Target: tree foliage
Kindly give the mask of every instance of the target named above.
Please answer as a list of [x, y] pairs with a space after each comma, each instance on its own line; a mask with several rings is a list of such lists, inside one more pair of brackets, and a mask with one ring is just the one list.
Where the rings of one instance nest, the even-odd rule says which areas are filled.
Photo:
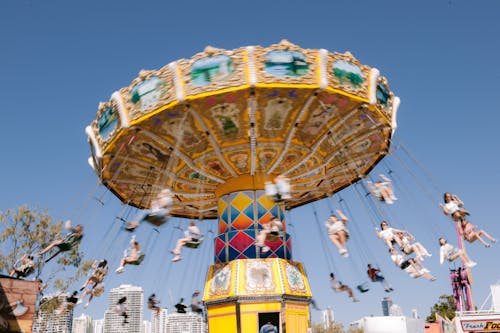
[[445, 317], [451, 320], [455, 317], [455, 311], [456, 307], [453, 296], [444, 294], [439, 297], [438, 302], [433, 305], [431, 309], [431, 313], [429, 315], [426, 319], [427, 322], [437, 322], [435, 317], [436, 313], [443, 317]]
[[[43, 249], [54, 240], [62, 237], [63, 221], [54, 222], [52, 217], [45, 210], [41, 211], [36, 208], [31, 208], [26, 205], [3, 212], [0, 211], [0, 269], [7, 276], [18, 260], [24, 255], [34, 255]], [[42, 277], [44, 281], [47, 285], [58, 289], [64, 291], [75, 281], [87, 273], [91, 266], [91, 262], [84, 262], [82, 253], [78, 251], [78, 246], [71, 250], [60, 254], [55, 261], [48, 264], [44, 263], [43, 258], [36, 258], [36, 263], [34, 276], [37, 278]], [[65, 271], [71, 267], [76, 268], [75, 273], [69, 277], [65, 276], [61, 278]]]
[[323, 324], [319, 323], [312, 324], [311, 331], [313, 333], [345, 333], [344, 329], [342, 324], [338, 323], [331, 323], [330, 327], [326, 328], [324, 328]]

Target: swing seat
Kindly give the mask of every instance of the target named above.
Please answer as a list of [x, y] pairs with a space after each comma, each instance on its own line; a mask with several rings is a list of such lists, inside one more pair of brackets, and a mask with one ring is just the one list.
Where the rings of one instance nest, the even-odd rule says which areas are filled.
[[152, 213], [150, 213], [145, 216], [144, 220], [153, 225], [159, 227], [167, 221], [169, 217], [168, 215]]
[[104, 290], [105, 290], [104, 286], [100, 286], [96, 287], [93, 291], [93, 295], [96, 297], [98, 297], [103, 294]]
[[272, 232], [266, 235], [266, 241], [272, 242], [276, 242], [278, 240], [282, 238], [283, 234], [282, 232]]
[[59, 252], [64, 252], [72, 250], [74, 247], [78, 245], [81, 240], [81, 235], [80, 237], [74, 234], [69, 234], [61, 243], [56, 245], [56, 246], [59, 250]]
[[145, 257], [145, 254], [143, 253], [141, 253], [138, 258], [134, 261], [129, 263], [129, 264], [134, 265], [140, 265], [143, 261]]
[[34, 273], [34, 271], [35, 271], [33, 266], [28, 266], [21, 270], [16, 270], [18, 277], [24, 278]]
[[363, 283], [357, 286], [357, 288], [361, 293], [365, 293], [369, 291], [368, 283], [366, 282]]
[[204, 237], [201, 237], [195, 241], [186, 242], [185, 247], [189, 248], [196, 249], [200, 246], [204, 239]]

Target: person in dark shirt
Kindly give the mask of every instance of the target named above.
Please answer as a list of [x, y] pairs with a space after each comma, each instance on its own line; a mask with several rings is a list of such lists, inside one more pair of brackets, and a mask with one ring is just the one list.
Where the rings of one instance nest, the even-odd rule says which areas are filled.
[[186, 308], [188, 307], [184, 304], [183, 303], [184, 299], [182, 297], [179, 302], [180, 303], [175, 304], [176, 312], [179, 313], [186, 313]]

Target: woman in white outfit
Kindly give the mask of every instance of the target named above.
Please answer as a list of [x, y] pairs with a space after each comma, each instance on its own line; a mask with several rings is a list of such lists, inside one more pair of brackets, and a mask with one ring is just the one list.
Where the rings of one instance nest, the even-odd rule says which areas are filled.
[[395, 237], [398, 239], [401, 244], [401, 249], [405, 254], [409, 254], [414, 253], [419, 260], [423, 260], [424, 256], [428, 257], [432, 256], [423, 245], [419, 242], [411, 242], [415, 240], [415, 237], [408, 232], [404, 233], [400, 232], [397, 232]]
[[459, 199], [457, 195], [453, 195], [447, 192], [443, 196], [444, 201], [444, 205], [440, 204], [442, 210], [445, 215], [449, 216], [455, 221], [459, 221], [469, 215], [469, 212], [463, 208], [464, 202]]
[[466, 266], [470, 268], [475, 266], [477, 263], [469, 259], [466, 253], [462, 250], [455, 247], [450, 244], [443, 238], [439, 238], [440, 248], [440, 262], [442, 265], [445, 259], [451, 262], [459, 258], [463, 261]]
[[265, 241], [270, 235], [278, 237], [282, 230], [283, 226], [282, 222], [276, 217], [272, 216], [270, 221], [263, 225], [263, 229], [260, 230], [257, 236], [255, 245], [260, 248], [262, 253], [267, 253], [270, 249], [269, 247], [265, 245]]
[[379, 228], [375, 228], [377, 235], [378, 238], [383, 239], [384, 243], [390, 248], [388, 249], [393, 249], [393, 243], [397, 243], [399, 247], [403, 247], [401, 241], [397, 238], [396, 237], [396, 233], [400, 232], [405, 233], [407, 233], [406, 229], [405, 231], [401, 230], [390, 227], [386, 221], [382, 221], [380, 226], [381, 230], [379, 232]]
[[340, 254], [345, 257], [348, 257], [348, 252], [346, 246], [347, 239], [349, 238], [349, 234], [346, 225], [348, 218], [339, 210], [335, 210], [340, 219], [336, 215], [332, 214], [329, 219], [325, 221], [325, 225], [327, 229], [328, 235], [333, 244], [338, 248]]
[[394, 263], [394, 264], [407, 273], [413, 278], [423, 277], [431, 281], [435, 281], [437, 279], [429, 273], [429, 272], [422, 264], [417, 258], [408, 258], [404, 255], [400, 254], [393, 248], [388, 251], [391, 253], [391, 259]]

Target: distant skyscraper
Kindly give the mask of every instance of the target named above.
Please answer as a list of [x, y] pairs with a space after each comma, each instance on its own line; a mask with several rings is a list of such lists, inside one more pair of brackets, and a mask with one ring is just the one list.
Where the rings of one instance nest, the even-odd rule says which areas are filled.
[[418, 315], [417, 309], [413, 309], [411, 310], [412, 314], [412, 318], [417, 319], [419, 318]]
[[151, 312], [152, 333], [167, 333], [166, 328], [167, 328], [168, 310], [166, 309], [161, 309], [159, 313], [158, 314], [154, 311]]
[[150, 321], [144, 320], [143, 323], [143, 328], [142, 333], [152, 333], [152, 323]]
[[73, 333], [93, 333], [92, 324], [92, 318], [83, 314], [81, 316], [73, 319]]
[[389, 310], [391, 306], [393, 303], [392, 299], [389, 297], [384, 297], [382, 301], [382, 305], [383, 315], [385, 316], [389, 316]]
[[187, 332], [192, 333], [202, 333], [206, 332], [206, 325], [202, 316], [198, 314], [190, 313], [182, 314], [174, 313], [167, 316], [167, 326], [166, 333], [183, 333]]
[[[110, 290], [109, 297], [109, 305], [108, 310], [105, 311], [104, 326], [104, 333], [141, 333], [143, 322], [143, 312], [144, 296], [143, 289], [140, 287], [129, 285], [120, 285], [122, 286]], [[126, 304], [128, 318], [127, 321], [129, 323], [124, 323], [124, 318], [117, 312], [116, 308], [118, 300], [123, 297], [127, 297]]]
[[[55, 313], [53, 307], [49, 306], [51, 301], [52, 303], [56, 299], [61, 304], [66, 301], [67, 294], [58, 295], [46, 296], [42, 299], [42, 303], [35, 316], [32, 333], [72, 333], [73, 309], [68, 307], [64, 308], [62, 312], [58, 314]], [[42, 305], [46, 303], [46, 306]]]
[[328, 308], [322, 311], [322, 318], [323, 328], [327, 329], [328, 328], [332, 327], [334, 322], [334, 315], [333, 311], [329, 306]]
[[400, 306], [396, 304], [392, 304], [389, 308], [389, 315], [392, 316], [403, 316], [403, 312]]
[[97, 320], [93, 320], [92, 322], [92, 326], [93, 330], [92, 333], [104, 333], [104, 319], [101, 319]]

